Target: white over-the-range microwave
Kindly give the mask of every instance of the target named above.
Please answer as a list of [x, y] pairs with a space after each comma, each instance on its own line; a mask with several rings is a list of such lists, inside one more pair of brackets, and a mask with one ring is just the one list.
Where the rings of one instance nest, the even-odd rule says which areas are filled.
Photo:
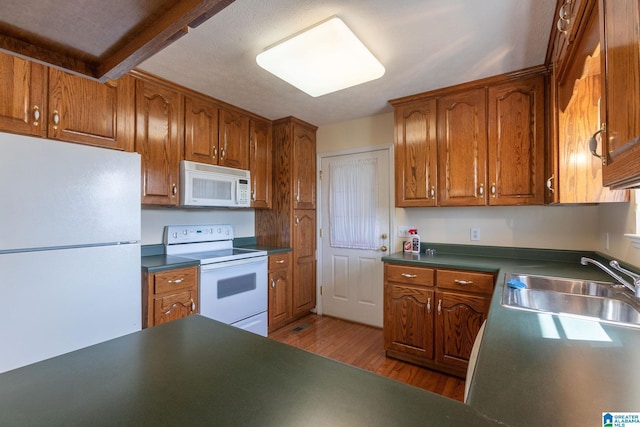
[[180, 164], [180, 205], [186, 207], [250, 207], [250, 171], [182, 160]]

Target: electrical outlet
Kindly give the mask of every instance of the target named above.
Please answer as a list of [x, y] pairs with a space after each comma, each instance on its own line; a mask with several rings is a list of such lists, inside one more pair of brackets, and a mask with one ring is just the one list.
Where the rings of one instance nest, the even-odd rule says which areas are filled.
[[397, 236], [402, 238], [406, 238], [410, 237], [408, 230], [416, 228], [415, 226], [398, 226], [397, 232]]
[[478, 228], [471, 228], [470, 231], [470, 240], [473, 241], [480, 241], [480, 229]]

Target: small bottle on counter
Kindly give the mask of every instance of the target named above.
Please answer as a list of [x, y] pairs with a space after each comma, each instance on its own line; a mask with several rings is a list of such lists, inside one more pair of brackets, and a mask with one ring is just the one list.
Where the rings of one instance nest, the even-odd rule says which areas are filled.
[[409, 232], [411, 239], [411, 252], [414, 253], [419, 254], [420, 252], [420, 237], [418, 234], [417, 229], [411, 229], [407, 232]]

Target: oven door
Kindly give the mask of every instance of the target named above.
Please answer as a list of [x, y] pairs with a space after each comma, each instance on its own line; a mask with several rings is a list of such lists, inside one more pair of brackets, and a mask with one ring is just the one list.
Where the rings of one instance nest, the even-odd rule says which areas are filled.
[[267, 256], [200, 265], [200, 314], [227, 324], [233, 324], [257, 315], [267, 312], [268, 299], [267, 278]]

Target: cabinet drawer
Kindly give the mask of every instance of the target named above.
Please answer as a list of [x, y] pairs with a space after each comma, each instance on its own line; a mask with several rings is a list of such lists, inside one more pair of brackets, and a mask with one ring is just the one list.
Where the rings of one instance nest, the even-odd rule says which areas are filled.
[[403, 265], [399, 265], [385, 264], [385, 280], [390, 281], [403, 283], [416, 284], [427, 286], [434, 286], [434, 269], [421, 267], [414, 267]]
[[455, 270], [439, 270], [437, 272], [437, 287], [473, 292], [491, 294], [493, 291], [495, 280], [495, 276], [490, 273], [483, 273]]
[[290, 264], [291, 252], [286, 252], [288, 253], [284, 253], [269, 255], [268, 260], [268, 269], [271, 270], [282, 268], [288, 268]]
[[154, 278], [154, 293], [157, 294], [174, 291], [178, 289], [182, 289], [192, 287], [197, 281], [197, 267], [190, 267], [171, 270], [155, 273]]

